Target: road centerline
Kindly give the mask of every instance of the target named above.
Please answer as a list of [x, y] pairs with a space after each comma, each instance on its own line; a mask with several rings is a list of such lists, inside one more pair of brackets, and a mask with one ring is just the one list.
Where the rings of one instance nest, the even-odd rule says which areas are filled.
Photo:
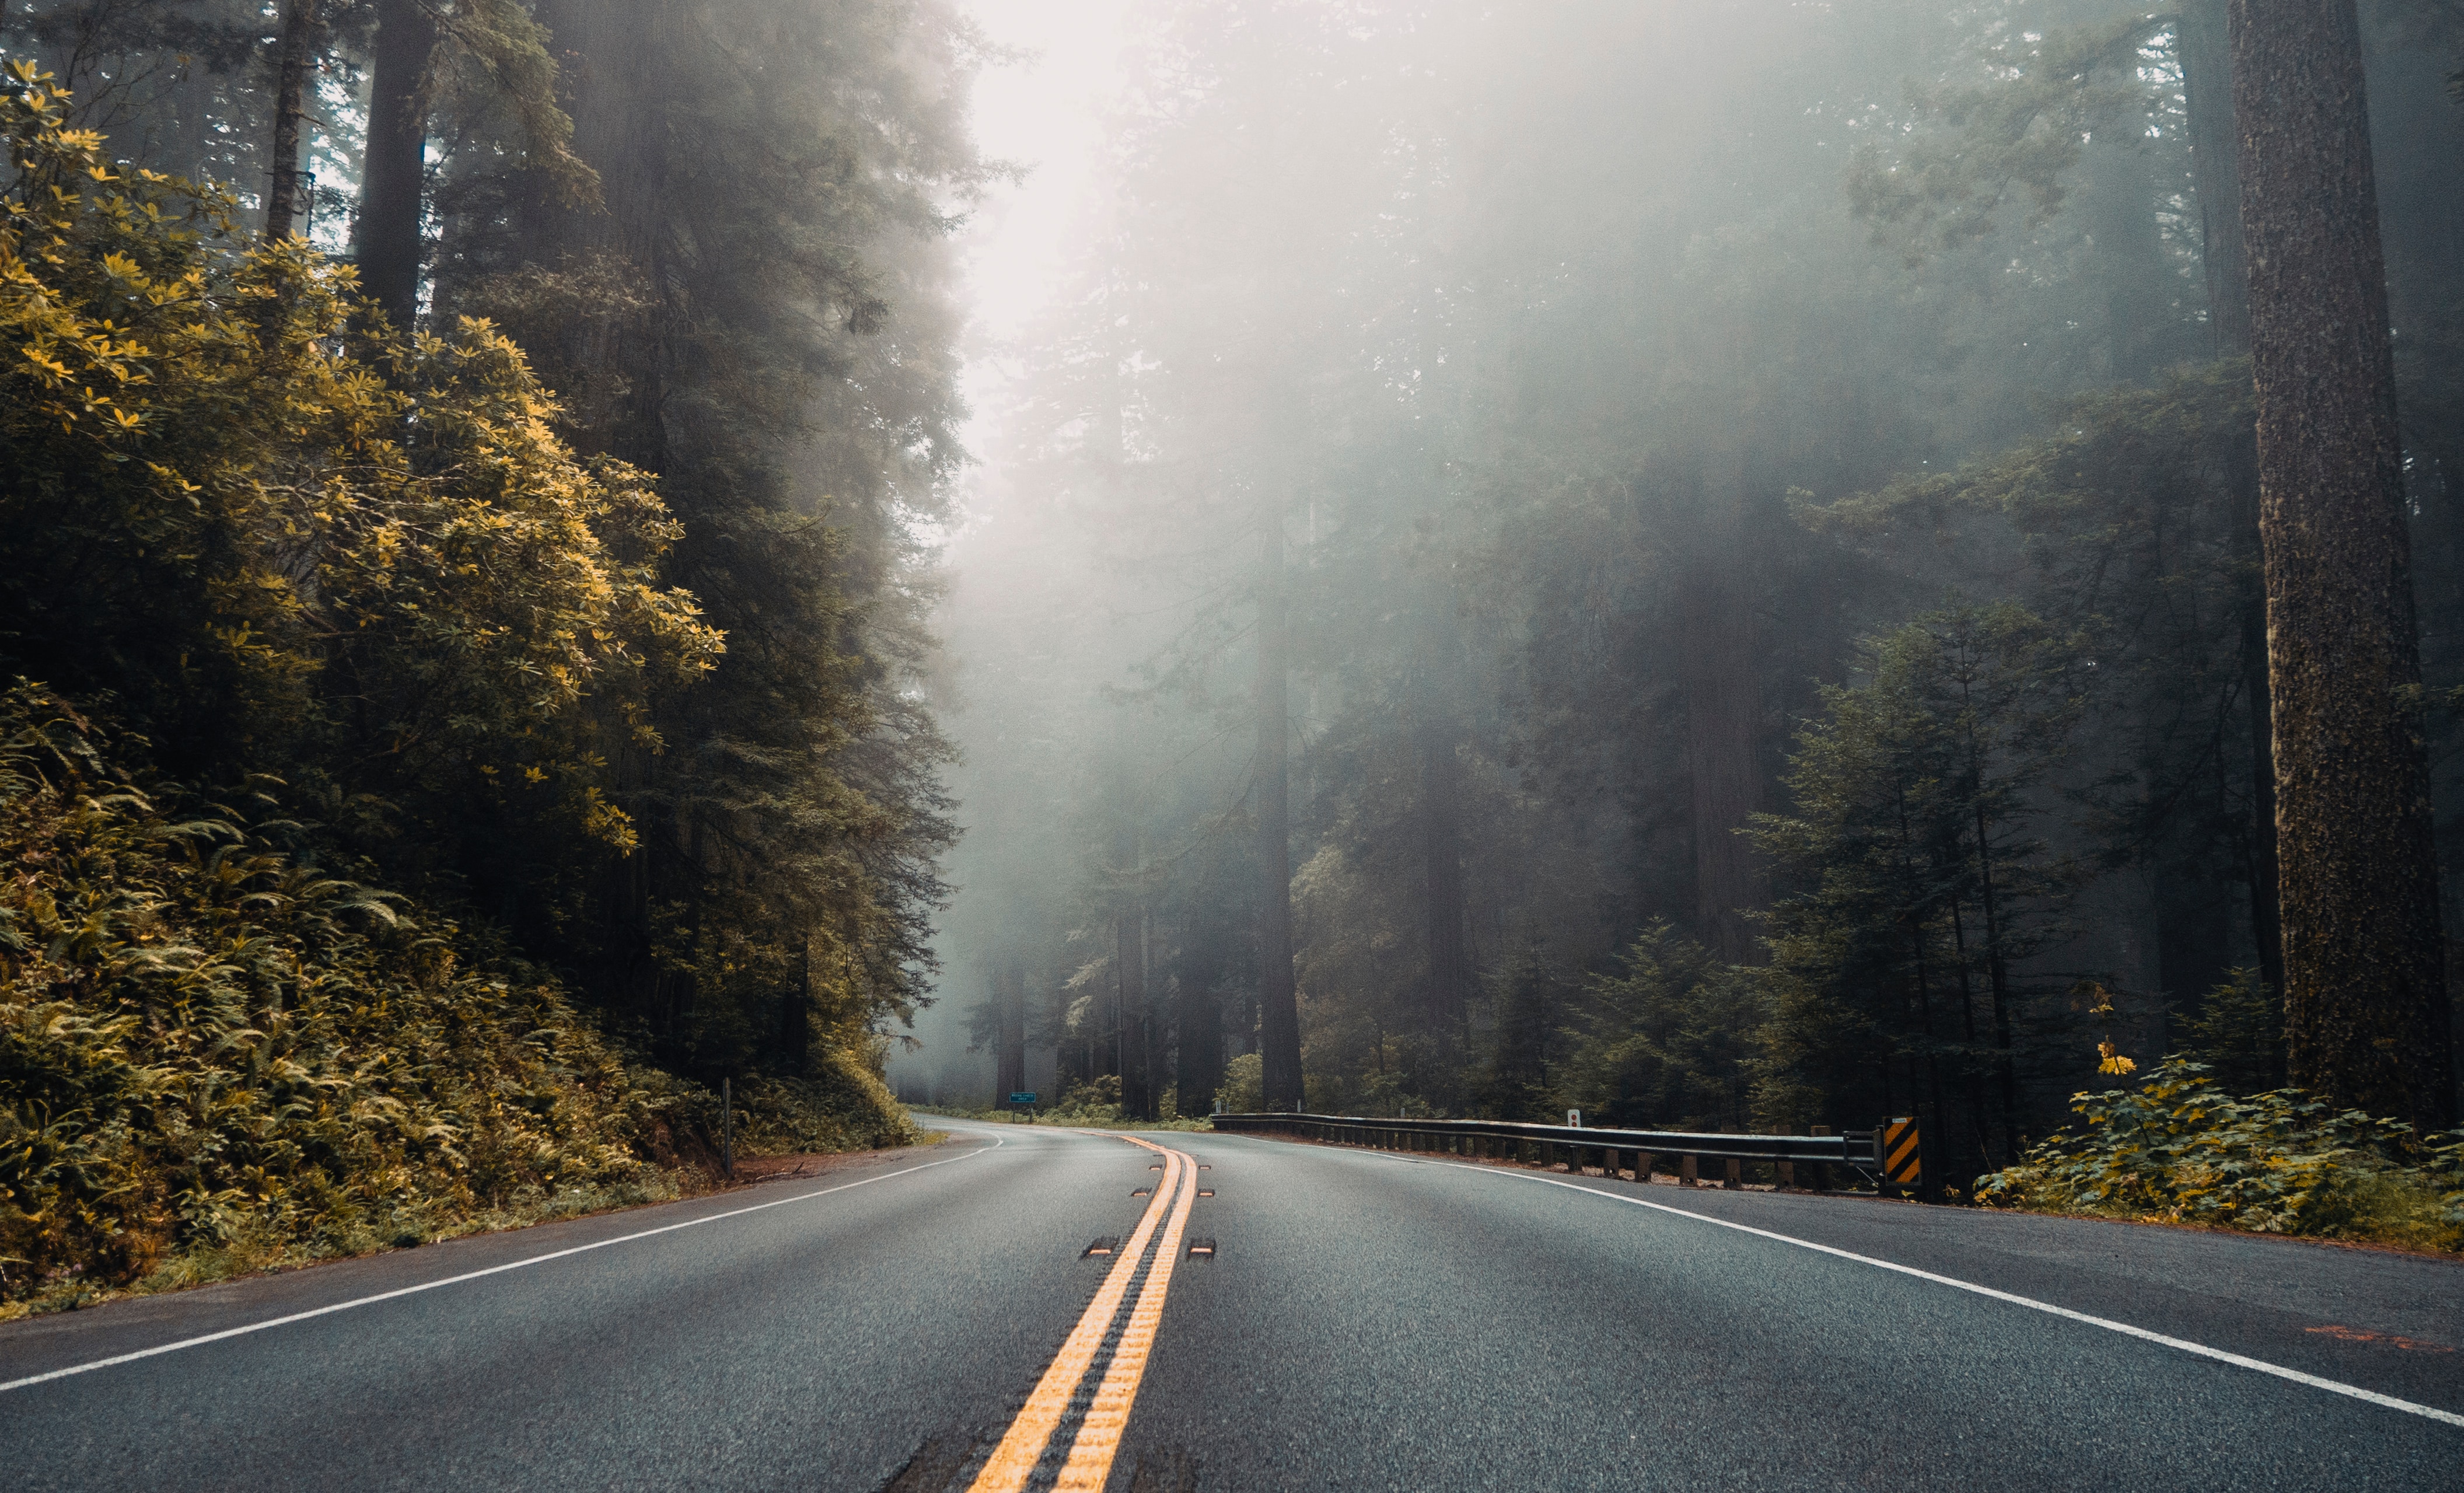
[[1120, 1139], [1165, 1156], [1165, 1173], [1121, 1256], [972, 1482], [968, 1493], [1025, 1493], [1030, 1487], [1099, 1491], [1107, 1479], [1146, 1366], [1195, 1195], [1197, 1165], [1190, 1154], [1123, 1134]]

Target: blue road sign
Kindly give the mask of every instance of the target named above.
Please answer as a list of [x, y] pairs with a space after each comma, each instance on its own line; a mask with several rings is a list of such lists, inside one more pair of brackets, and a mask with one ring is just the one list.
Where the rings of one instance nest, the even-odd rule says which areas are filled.
[[1038, 1102], [1038, 1093], [1033, 1091], [1012, 1092], [1008, 1097], [1010, 1103], [1031, 1105]]

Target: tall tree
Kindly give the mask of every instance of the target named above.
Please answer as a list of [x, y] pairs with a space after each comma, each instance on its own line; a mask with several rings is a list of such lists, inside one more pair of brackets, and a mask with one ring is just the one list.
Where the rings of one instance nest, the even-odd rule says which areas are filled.
[[2288, 1059], [2292, 1079], [2346, 1104], [2443, 1130], [2456, 1114], [2428, 774], [2416, 697], [2421, 681], [2395, 385], [2359, 27], [2354, 0], [2233, 0], [2231, 21], [2242, 227], [2247, 243], [2280, 849]]
[[317, 63], [318, 34], [322, 24], [321, 0], [288, 0], [281, 12], [269, 190], [266, 199], [265, 234], [275, 242], [291, 237], [301, 208], [300, 127], [303, 121], [308, 79]]
[[376, 0], [377, 24], [361, 195], [354, 235], [358, 274], [363, 290], [397, 330], [408, 330], [415, 315], [420, 269], [427, 130], [426, 86], [437, 33], [424, 0]]
[[1297, 1110], [1304, 1098], [1298, 1011], [1292, 965], [1287, 737], [1287, 606], [1285, 589], [1285, 542], [1283, 504], [1270, 496], [1262, 502], [1261, 559], [1258, 591], [1256, 702], [1257, 757], [1254, 784], [1261, 899], [1259, 933], [1259, 998], [1265, 1103], [1268, 1109]]

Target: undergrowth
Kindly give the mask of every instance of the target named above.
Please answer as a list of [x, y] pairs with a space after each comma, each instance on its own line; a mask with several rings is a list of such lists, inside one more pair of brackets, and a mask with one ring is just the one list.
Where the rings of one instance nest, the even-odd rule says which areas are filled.
[[2058, 1132], [2032, 1149], [2019, 1165], [1978, 1178], [1975, 1197], [1988, 1206], [2214, 1225], [2265, 1233], [2385, 1243], [2432, 1251], [2464, 1252], [2464, 1134], [2432, 1135], [2416, 1141], [2403, 1123], [2341, 1109], [2297, 1088], [2236, 1097], [2214, 1081], [2207, 1065], [2176, 1056], [2158, 1065], [2138, 1087], [2075, 1095], [2073, 1109], [2085, 1123], [2078, 1132]]
[[[557, 979], [460, 927], [319, 865], [264, 794], [218, 804], [128, 768], [144, 751], [54, 694], [20, 684], [0, 697], [0, 1317], [671, 1197], [693, 1188], [717, 1120], [717, 1097], [699, 1085], [627, 1061], [570, 1002]], [[739, 1087], [738, 1148], [747, 1153], [879, 1146], [912, 1139], [912, 1130], [862, 1055], [831, 1051], [811, 1080], [754, 1079]]]

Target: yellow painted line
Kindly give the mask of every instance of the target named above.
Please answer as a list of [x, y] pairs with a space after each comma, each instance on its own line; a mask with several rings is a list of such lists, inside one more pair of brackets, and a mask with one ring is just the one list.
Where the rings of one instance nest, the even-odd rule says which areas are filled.
[[1022, 1493], [1091, 1362], [1134, 1274], [1146, 1245], [1164, 1218], [1183, 1173], [1184, 1155], [1123, 1136], [1167, 1156], [1165, 1178], [1094, 1297], [970, 1487], [968, 1493]]
[[1194, 1163], [1183, 1172], [1189, 1185], [1182, 1186], [1153, 1267], [1142, 1285], [1140, 1294], [1055, 1485], [1055, 1493], [1101, 1493], [1117, 1452], [1147, 1365], [1196, 1194]]

